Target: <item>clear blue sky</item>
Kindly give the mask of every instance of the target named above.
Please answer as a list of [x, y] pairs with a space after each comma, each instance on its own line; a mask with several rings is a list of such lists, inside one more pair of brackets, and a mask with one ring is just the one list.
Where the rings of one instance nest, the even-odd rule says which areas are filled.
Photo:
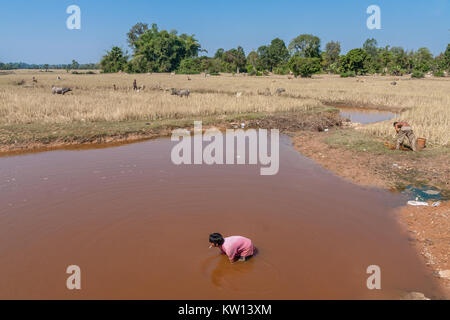
[[[70, 63], [73, 58], [81, 63], [98, 62], [103, 54], [115, 44], [127, 49], [126, 34], [131, 26], [138, 22], [157, 23], [160, 28], [169, 30], [175, 29], [182, 33], [194, 34], [211, 56], [220, 47], [227, 49], [241, 45], [247, 52], [269, 42], [277, 36], [287, 43], [294, 37], [303, 33], [311, 33], [322, 38], [322, 49], [329, 40], [339, 40], [344, 53], [352, 48], [360, 47], [367, 38], [375, 37], [380, 45], [402, 46], [408, 50], [426, 46], [435, 54], [442, 52], [450, 41], [450, 0], [342, 0], [338, 1], [312, 0], [232, 0], [224, 1], [202, 0], [177, 0], [167, 1], [145, 0], [40, 0], [19, 0], [9, 1], [3, 0], [0, 5], [0, 62], [51, 63]], [[82, 30], [67, 30], [66, 25], [66, 8], [74, 3], [82, 10]], [[366, 9], [371, 3], [381, 7], [381, 30], [368, 30], [366, 26]]]

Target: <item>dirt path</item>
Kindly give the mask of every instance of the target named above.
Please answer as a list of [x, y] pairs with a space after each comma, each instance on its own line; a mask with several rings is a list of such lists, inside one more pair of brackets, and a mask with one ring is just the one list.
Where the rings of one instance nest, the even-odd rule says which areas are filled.
[[[344, 178], [361, 185], [372, 186], [389, 189], [395, 191], [395, 187], [413, 179], [424, 181], [431, 185], [448, 186], [450, 179], [449, 155], [443, 155], [427, 158], [424, 162], [423, 158], [411, 159], [404, 155], [395, 155], [381, 154], [375, 155], [368, 152], [360, 152], [328, 144], [324, 142], [330, 132], [297, 132], [290, 134], [295, 148], [305, 155], [313, 159], [325, 168]], [[439, 278], [447, 298], [450, 298], [450, 274], [440, 276], [440, 272], [446, 271], [450, 273], [449, 253], [450, 243], [450, 201], [442, 201], [440, 207], [423, 207], [405, 206], [398, 211], [400, 223], [404, 225], [411, 237], [411, 241], [423, 258], [431, 273]]]

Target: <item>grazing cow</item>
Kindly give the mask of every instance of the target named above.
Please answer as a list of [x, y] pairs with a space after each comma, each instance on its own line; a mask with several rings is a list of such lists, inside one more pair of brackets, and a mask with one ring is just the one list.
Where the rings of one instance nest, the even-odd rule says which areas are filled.
[[258, 92], [257, 90], [258, 95], [271, 96], [271, 92], [269, 88], [267, 88], [263, 91], [258, 90]]
[[275, 93], [276, 95], [280, 95], [287, 90], [284, 88], [278, 88]]
[[114, 83], [113, 85], [113, 90], [116, 91], [117, 89], [116, 85]]
[[57, 76], [57, 80], [61, 80], [61, 77], [59, 76]]
[[55, 87], [53, 85], [52, 90], [52, 94], [59, 94], [66, 95], [64, 94], [73, 90], [69, 88], [65, 88]]
[[172, 88], [171, 91], [171, 95], [176, 95], [180, 97], [186, 96], [184, 97], [188, 98], [190, 94], [190, 91], [188, 90], [178, 90], [174, 88]]
[[38, 82], [36, 78], [33, 76], [32, 81], [33, 83], [37, 83]]

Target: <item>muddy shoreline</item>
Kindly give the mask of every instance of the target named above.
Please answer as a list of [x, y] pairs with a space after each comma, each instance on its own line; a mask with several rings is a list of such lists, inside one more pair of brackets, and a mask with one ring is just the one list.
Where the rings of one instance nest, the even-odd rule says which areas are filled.
[[[151, 122], [145, 123], [144, 128], [139, 130], [134, 130], [130, 129], [129, 132], [114, 134], [100, 134], [87, 137], [63, 137], [57, 138], [47, 141], [36, 141], [32, 140], [14, 143], [0, 145], [0, 157], [57, 150], [70, 150], [113, 147], [158, 138], [169, 137], [174, 129], [182, 128], [190, 130], [193, 129], [193, 120], [180, 120], [184, 124], [163, 124], [153, 128]], [[202, 122], [205, 129], [215, 127], [221, 130], [231, 129], [240, 127], [243, 122], [246, 128], [263, 128], [267, 129], [278, 128], [281, 132], [285, 132], [303, 130], [322, 131], [326, 128], [330, 128], [336, 126], [341, 126], [342, 122], [338, 112], [334, 111], [314, 112], [281, 113], [266, 115], [252, 114], [232, 117], [230, 120], [219, 117]], [[202, 120], [201, 117], [196, 120]]]
[[[324, 143], [327, 133], [305, 132], [292, 132], [291, 136], [294, 146], [299, 152], [312, 159], [326, 169], [345, 179], [362, 186], [371, 187], [376, 187], [390, 190], [394, 192], [399, 192], [398, 184], [411, 183], [424, 181], [440, 186], [446, 200], [441, 202], [440, 207], [417, 207], [406, 205], [397, 210], [396, 215], [400, 224], [410, 238], [411, 244], [416, 250], [427, 267], [430, 274], [437, 278], [447, 299], [450, 299], [450, 279], [440, 276], [440, 272], [450, 269], [449, 249], [450, 245], [450, 201], [448, 201], [448, 182], [450, 178], [447, 155], [433, 157], [424, 162], [423, 160], [412, 160], [406, 155], [394, 156], [380, 155], [373, 155], [367, 152], [357, 152], [338, 146]], [[413, 172], [418, 175], [411, 178]]]

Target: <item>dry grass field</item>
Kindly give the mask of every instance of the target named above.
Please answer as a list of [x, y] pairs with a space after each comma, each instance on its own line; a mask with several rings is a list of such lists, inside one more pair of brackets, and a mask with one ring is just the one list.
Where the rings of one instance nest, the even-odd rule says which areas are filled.
[[[450, 78], [429, 78], [417, 80], [406, 77], [376, 77], [343, 78], [327, 75], [317, 75], [310, 79], [291, 79], [287, 76], [251, 77], [243, 75], [226, 75], [205, 77], [201, 75], [139, 74], [69, 74], [64, 71], [41, 72], [20, 70], [10, 74], [0, 74], [0, 135], [30, 126], [34, 128], [54, 125], [70, 127], [77, 123], [96, 124], [107, 122], [122, 124], [131, 121], [158, 121], [168, 119], [174, 119], [210, 117], [244, 113], [268, 113], [312, 110], [326, 106], [347, 106], [388, 110], [400, 113], [399, 119], [410, 122], [418, 136], [426, 137], [432, 145], [449, 145], [450, 109]], [[380, 137], [390, 137], [394, 134], [391, 121], [365, 126], [363, 130]], [[50, 94], [52, 85], [60, 87], [71, 87], [73, 91], [63, 96]], [[191, 93], [190, 98], [183, 98], [171, 95], [170, 88], [189, 89]], [[131, 89], [134, 78], [139, 86], [146, 86], [137, 93]], [[274, 93], [279, 87], [287, 90], [279, 96]], [[32, 77], [37, 78], [37, 83], [32, 82]], [[391, 85], [391, 81], [396, 81], [397, 85]], [[118, 90], [113, 89], [114, 84]]]

